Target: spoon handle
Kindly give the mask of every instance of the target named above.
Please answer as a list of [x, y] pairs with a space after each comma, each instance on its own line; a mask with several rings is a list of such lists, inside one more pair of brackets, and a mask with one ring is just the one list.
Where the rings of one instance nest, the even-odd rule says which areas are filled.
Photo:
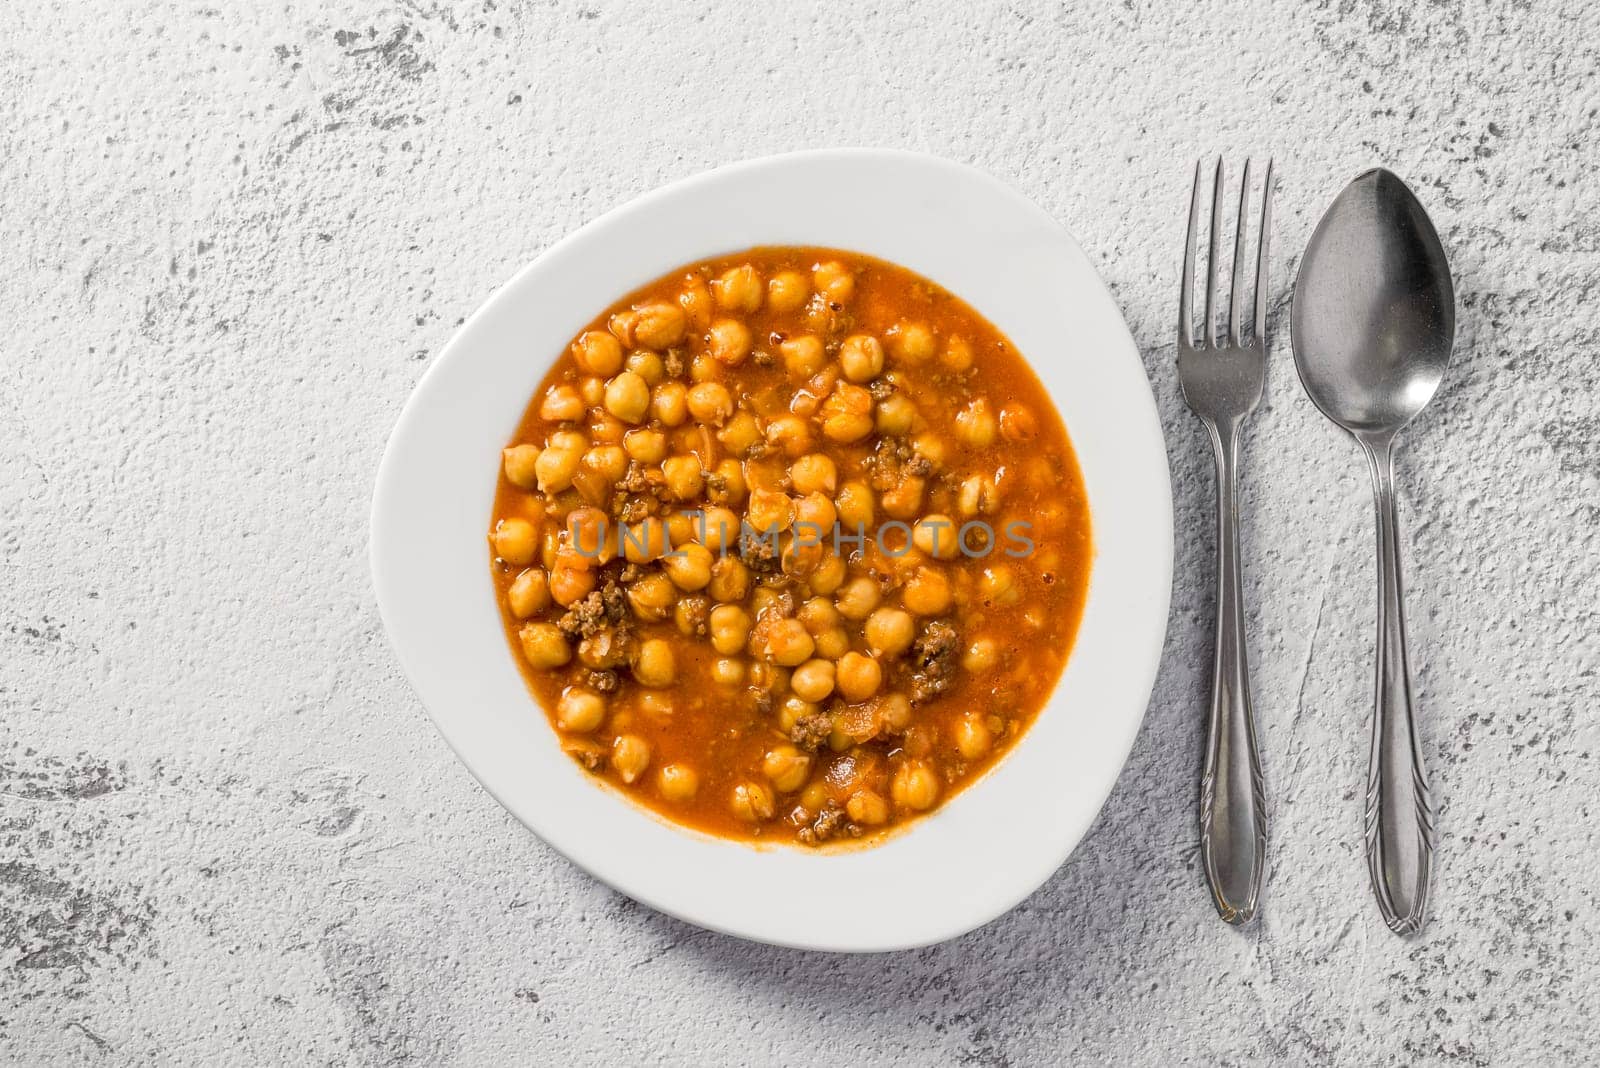
[[1430, 888], [1435, 839], [1433, 810], [1417, 732], [1407, 647], [1397, 516], [1392, 469], [1392, 438], [1362, 439], [1374, 479], [1379, 577], [1375, 709], [1364, 818], [1364, 830], [1369, 873], [1381, 913], [1391, 930], [1403, 936], [1421, 931]]
[[1208, 884], [1221, 919], [1233, 925], [1246, 923], [1256, 913], [1264, 868], [1267, 830], [1263, 781], [1251, 698], [1241, 577], [1237, 499], [1238, 471], [1237, 424], [1208, 424], [1217, 461], [1217, 529], [1218, 583], [1215, 657], [1201, 790], [1201, 855]]

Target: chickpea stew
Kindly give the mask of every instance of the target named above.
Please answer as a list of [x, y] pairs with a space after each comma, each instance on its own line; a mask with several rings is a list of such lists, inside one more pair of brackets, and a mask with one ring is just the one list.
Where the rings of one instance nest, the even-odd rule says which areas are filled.
[[858, 253], [771, 246], [682, 267], [629, 295], [594, 320], [548, 373], [505, 452], [489, 535], [492, 573], [508, 638], [525, 677], [569, 754], [584, 767], [667, 819], [723, 837], [804, 844], [871, 840], [945, 802], [1014, 746], [1047, 700], [1066, 662], [1082, 612], [1092, 558], [1088, 502], [1064, 425], [1037, 378], [1007, 339], [964, 302], [913, 272]]

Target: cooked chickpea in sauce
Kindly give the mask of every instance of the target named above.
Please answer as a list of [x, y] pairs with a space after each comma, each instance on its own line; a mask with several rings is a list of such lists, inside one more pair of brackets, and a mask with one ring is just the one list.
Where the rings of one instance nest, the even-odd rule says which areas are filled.
[[621, 300], [581, 332], [542, 383], [506, 450], [487, 540], [506, 634], [523, 673], [568, 753], [585, 768], [668, 819], [723, 837], [805, 844], [871, 840], [942, 805], [1016, 744], [1056, 686], [1081, 616], [1092, 556], [1087, 496], [1064, 426], [1038, 380], [1005, 336], [959, 299], [905, 269], [855, 253], [776, 246], [710, 260], [675, 271]]

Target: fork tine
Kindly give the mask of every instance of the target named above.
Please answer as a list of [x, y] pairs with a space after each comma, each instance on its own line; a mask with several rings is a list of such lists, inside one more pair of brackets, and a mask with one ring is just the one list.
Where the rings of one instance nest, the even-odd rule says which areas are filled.
[[1232, 254], [1232, 282], [1229, 308], [1228, 337], [1235, 346], [1243, 343], [1241, 335], [1243, 327], [1240, 316], [1244, 279], [1245, 256], [1251, 171], [1251, 160], [1247, 157], [1241, 182], [1235, 243]]
[[1215, 302], [1217, 282], [1220, 234], [1220, 221], [1224, 175], [1223, 161], [1219, 156], [1214, 177], [1210, 229], [1210, 239], [1206, 277], [1205, 314], [1202, 335], [1204, 344], [1215, 345]]
[[1270, 295], [1268, 250], [1270, 234], [1272, 193], [1273, 189], [1273, 161], [1269, 156], [1263, 190], [1263, 202], [1258, 243], [1256, 274], [1254, 289], [1254, 338], [1265, 347], [1267, 308]]
[[1179, 343], [1192, 346], [1194, 342], [1192, 323], [1192, 296], [1195, 261], [1197, 221], [1200, 211], [1200, 184], [1202, 161], [1197, 160], [1196, 164], [1187, 229], [1187, 234], [1182, 272], [1179, 314]]

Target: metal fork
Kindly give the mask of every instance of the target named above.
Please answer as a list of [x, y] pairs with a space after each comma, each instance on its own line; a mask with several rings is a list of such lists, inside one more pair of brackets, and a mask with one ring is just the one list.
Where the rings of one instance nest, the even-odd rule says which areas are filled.
[[1215, 455], [1217, 492], [1217, 607], [1215, 654], [1200, 804], [1201, 856], [1214, 903], [1224, 922], [1241, 925], [1257, 911], [1264, 868], [1267, 831], [1264, 790], [1250, 688], [1241, 577], [1238, 510], [1239, 434], [1244, 418], [1259, 404], [1265, 384], [1268, 257], [1273, 169], [1269, 159], [1263, 193], [1253, 293], [1253, 328], [1247, 341], [1241, 315], [1251, 168], [1247, 160], [1241, 187], [1226, 335], [1217, 338], [1216, 295], [1225, 172], [1219, 158], [1213, 180], [1203, 324], [1196, 339], [1191, 305], [1196, 259], [1196, 227], [1202, 208], [1202, 164], [1196, 164], [1182, 274], [1177, 351], [1179, 378], [1186, 401], [1207, 428]]

